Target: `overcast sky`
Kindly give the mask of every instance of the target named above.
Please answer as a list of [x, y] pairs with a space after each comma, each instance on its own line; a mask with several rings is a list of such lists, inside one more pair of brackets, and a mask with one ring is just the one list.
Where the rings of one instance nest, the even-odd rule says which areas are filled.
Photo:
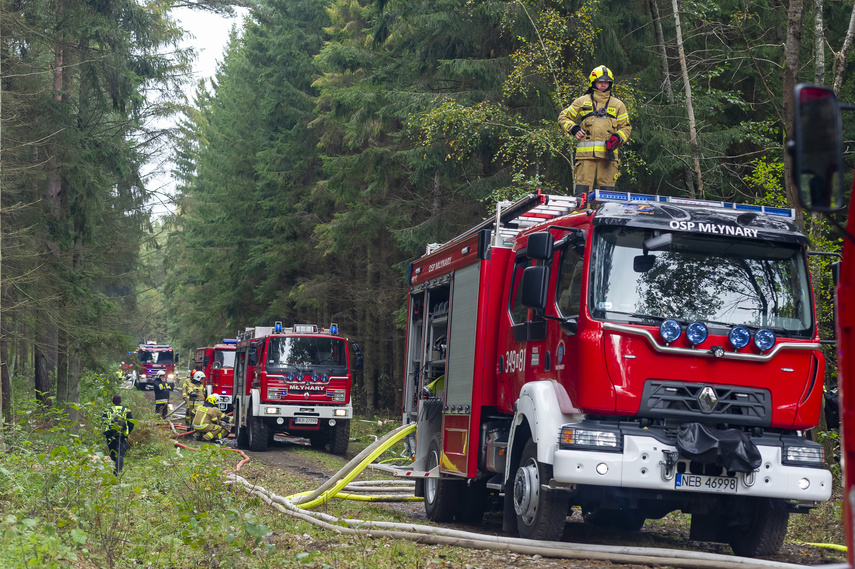
[[[229, 33], [232, 26], [237, 25], [239, 30], [245, 10], [241, 10], [239, 15], [233, 18], [227, 18], [214, 14], [182, 8], [174, 11], [175, 16], [189, 35], [181, 47], [195, 47], [198, 56], [194, 64], [193, 77], [185, 87], [185, 92], [191, 102], [199, 79], [209, 79], [215, 75], [217, 63], [223, 61], [223, 53], [228, 43]], [[155, 193], [155, 200], [151, 205], [154, 215], [159, 217], [172, 211], [172, 207], [167, 198], [172, 192], [174, 184], [169, 174], [172, 164], [166, 163], [161, 165], [151, 165], [152, 170], [148, 185]]]

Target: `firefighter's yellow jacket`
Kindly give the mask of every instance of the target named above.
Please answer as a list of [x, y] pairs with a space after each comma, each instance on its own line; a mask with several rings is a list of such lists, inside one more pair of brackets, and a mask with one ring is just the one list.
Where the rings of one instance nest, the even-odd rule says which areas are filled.
[[[585, 130], [586, 136], [577, 142], [576, 158], [581, 160], [588, 159], [607, 159], [606, 143], [612, 135], [617, 135], [620, 139], [622, 145], [628, 141], [632, 129], [625, 104], [620, 100], [610, 94], [611, 90], [604, 92], [595, 89], [591, 93], [587, 93], [573, 101], [571, 105], [559, 114], [558, 121], [563, 131], [569, 135], [573, 126], [578, 123], [581, 128]], [[614, 150], [615, 158], [619, 157], [618, 152]]]
[[[205, 388], [201, 382], [197, 383], [192, 382], [192, 379], [189, 378], [184, 380], [182, 387], [182, 396], [189, 405], [197, 405], [202, 403], [205, 398]], [[196, 394], [195, 400], [190, 397], [191, 392]]]
[[192, 426], [199, 433], [204, 433], [231, 421], [231, 418], [225, 415], [225, 413], [218, 408], [207, 403], [197, 409], [195, 413]]

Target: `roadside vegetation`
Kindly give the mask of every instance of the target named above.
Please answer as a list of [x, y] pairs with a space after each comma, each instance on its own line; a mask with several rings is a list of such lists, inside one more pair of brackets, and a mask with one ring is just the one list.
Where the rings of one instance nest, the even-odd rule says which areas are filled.
[[[43, 412], [36, 400], [29, 401], [27, 382], [14, 380], [16, 419], [5, 433], [5, 451], [0, 456], [0, 566], [7, 568], [127, 567], [142, 568], [210, 567], [319, 567], [496, 567], [483, 552], [400, 541], [345, 537], [281, 514], [225, 480], [224, 471], [234, 468], [242, 457], [229, 449], [183, 440], [198, 451], [174, 448], [172, 433], [153, 412], [153, 403], [137, 390], [118, 390], [137, 421], [123, 471], [117, 480], [100, 431], [100, 416], [117, 386], [114, 379], [91, 374], [84, 383], [77, 421], [50, 410]], [[807, 516], [792, 516], [787, 543], [844, 543], [838, 489], [834, 499]], [[285, 469], [267, 468], [257, 460], [244, 466], [238, 474], [282, 496], [315, 489], [321, 483], [317, 472], [299, 476]], [[320, 510], [338, 517], [404, 522], [413, 519], [397, 509], [335, 499]], [[398, 424], [395, 418], [356, 419], [353, 423], [350, 455], [355, 455]], [[662, 520], [648, 521], [646, 527], [676, 538], [672, 545], [688, 547], [688, 516], [673, 513]], [[286, 451], [331, 473], [341, 467], [344, 459], [296, 446]], [[625, 534], [625, 545], [653, 545], [651, 532]], [[401, 448], [396, 447], [380, 460], [399, 461]], [[842, 554], [830, 551], [822, 557], [824, 562], [840, 561]]]

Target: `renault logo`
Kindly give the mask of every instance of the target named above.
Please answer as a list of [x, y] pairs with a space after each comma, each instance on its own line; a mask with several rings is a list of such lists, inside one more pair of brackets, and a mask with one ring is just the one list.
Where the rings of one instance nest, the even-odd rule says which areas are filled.
[[701, 409], [704, 413], [708, 413], [712, 412], [716, 405], [717, 401], [717, 396], [715, 390], [709, 386], [705, 386], [701, 391], [697, 398], [699, 402]]

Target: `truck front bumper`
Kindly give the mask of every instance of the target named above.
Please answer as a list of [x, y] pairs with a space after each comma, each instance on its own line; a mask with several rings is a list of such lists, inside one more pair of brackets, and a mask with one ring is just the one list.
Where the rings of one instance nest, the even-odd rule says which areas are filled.
[[300, 417], [326, 419], [346, 420], [351, 419], [353, 415], [353, 411], [351, 406], [323, 406], [301, 405], [288, 405], [260, 403], [254, 413], [257, 416], [272, 418], [296, 418]]
[[[675, 446], [665, 444], [653, 437], [624, 434], [622, 452], [604, 452], [596, 450], [556, 449], [553, 458], [553, 479], [562, 484], [588, 485], [665, 491], [694, 492], [721, 492], [724, 487], [736, 495], [794, 500], [801, 502], [825, 501], [831, 497], [832, 483], [831, 473], [825, 468], [788, 465], [782, 463], [782, 447], [757, 445], [762, 455], [762, 463], [758, 471], [749, 474], [737, 473], [735, 484], [708, 484], [700, 486], [686, 485], [679, 472], [689, 473], [689, 461], [681, 458], [674, 461], [677, 451]], [[724, 482], [713, 477], [704, 477], [703, 481]]]

